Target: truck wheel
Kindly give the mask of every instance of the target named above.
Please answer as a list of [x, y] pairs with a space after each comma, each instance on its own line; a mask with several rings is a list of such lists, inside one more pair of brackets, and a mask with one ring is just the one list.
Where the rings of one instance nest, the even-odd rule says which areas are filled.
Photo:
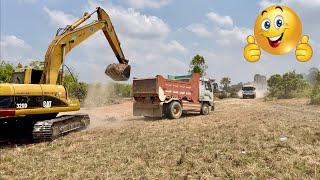
[[204, 103], [201, 108], [201, 114], [204, 115], [208, 115], [210, 112], [210, 106], [208, 104]]
[[174, 102], [171, 102], [168, 108], [168, 116], [172, 119], [177, 119], [181, 117], [182, 113], [182, 107], [180, 103], [176, 101], [172, 101]]

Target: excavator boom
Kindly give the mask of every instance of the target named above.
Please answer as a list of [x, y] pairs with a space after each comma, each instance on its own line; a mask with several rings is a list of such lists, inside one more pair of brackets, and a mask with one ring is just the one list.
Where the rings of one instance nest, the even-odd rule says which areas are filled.
[[[98, 7], [92, 14], [85, 13], [83, 17], [74, 22], [72, 25], [68, 26], [64, 29], [62, 33], [58, 32], [56, 36], [49, 46], [46, 53], [45, 58], [44, 70], [40, 82], [42, 84], [56, 84], [57, 82], [59, 70], [64, 62], [65, 56], [75, 47], [95, 33], [100, 30], [102, 30], [112, 49], [119, 63], [120, 64], [110, 64], [106, 70], [106, 74], [114, 80], [119, 81], [123, 81], [127, 80], [130, 76], [131, 67], [128, 65], [128, 61], [125, 57], [120, 45], [119, 41], [113, 26], [110, 18], [106, 12], [102, 8]], [[80, 27], [79, 26], [91, 17], [93, 13], [97, 13], [98, 20], [92, 22], [84, 26]]]

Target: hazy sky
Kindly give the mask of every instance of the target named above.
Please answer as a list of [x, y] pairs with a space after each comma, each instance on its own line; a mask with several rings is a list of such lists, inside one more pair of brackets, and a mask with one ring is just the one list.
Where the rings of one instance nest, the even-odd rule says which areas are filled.
[[[243, 57], [243, 49], [246, 36], [252, 33], [252, 28], [256, 17], [264, 7], [270, 5], [272, 1], [266, 0], [261, 1], [245, 0], [227, 0], [223, 1], [209, 0], [113, 0], [106, 1], [98, 0], [1, 0], [1, 59], [14, 63], [20, 62], [26, 64], [32, 59], [43, 60], [47, 48], [59, 27], [64, 27], [83, 15], [85, 11], [92, 12], [98, 6], [102, 6], [110, 16], [120, 39], [124, 53], [132, 66], [132, 77], [140, 77], [153, 76], [157, 74], [187, 74], [190, 59], [198, 53], [204, 56], [209, 66], [208, 71], [208, 76], [218, 79], [228, 75], [234, 83], [251, 81], [254, 74], [258, 73], [266, 75], [294, 70], [305, 72], [312, 67], [320, 67], [320, 0], [300, 0], [274, 1], [278, 4], [288, 5], [296, 11], [302, 20], [303, 24], [303, 33], [310, 36], [314, 52], [312, 60], [307, 63], [297, 63], [293, 52], [283, 56], [273, 56], [263, 52], [261, 59], [258, 63], [247, 63]], [[103, 34], [99, 32], [71, 52], [66, 59], [66, 64], [78, 74], [81, 80], [88, 82], [105, 82], [111, 80], [103, 73], [108, 63], [117, 62]], [[97, 19], [94, 15], [92, 19]]]

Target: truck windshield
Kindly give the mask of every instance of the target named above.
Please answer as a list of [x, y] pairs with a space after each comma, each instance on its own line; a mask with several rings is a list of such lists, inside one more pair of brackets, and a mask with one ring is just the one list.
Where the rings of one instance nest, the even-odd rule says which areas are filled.
[[205, 82], [205, 86], [206, 90], [212, 91], [212, 88], [211, 83], [207, 82], [206, 84]]
[[243, 87], [242, 90], [245, 91], [254, 91], [256, 89], [253, 87]]

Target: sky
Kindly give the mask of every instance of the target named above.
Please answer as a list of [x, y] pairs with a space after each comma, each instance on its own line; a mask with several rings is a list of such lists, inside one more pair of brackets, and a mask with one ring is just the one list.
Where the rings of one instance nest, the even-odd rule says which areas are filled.
[[[246, 0], [227, 0], [223, 1], [209, 0], [78, 0], [1, 0], [0, 25], [0, 59], [15, 64], [19, 62], [26, 64], [35, 59], [43, 61], [48, 46], [54, 37], [57, 29], [66, 26], [82, 16], [84, 12], [93, 12], [97, 6], [103, 7], [110, 16], [119, 38], [125, 55], [132, 67], [132, 77], [150, 77], [160, 74], [182, 75], [188, 73], [190, 60], [197, 54], [203, 55], [208, 65], [207, 76], [218, 80], [226, 76], [230, 77], [233, 83], [252, 81], [254, 74], [270, 75], [295, 70], [299, 72], [307, 72], [312, 67], [320, 67], [320, 7], [320, 0], [264, 0], [260, 1]], [[278, 56], [270, 55], [263, 51], [260, 61], [253, 63], [247, 62], [243, 56], [243, 49], [246, 44], [246, 37], [252, 33], [254, 21], [262, 9], [272, 4], [287, 5], [296, 11], [303, 23], [303, 34], [310, 35], [310, 43], [314, 51], [313, 59], [306, 63], [299, 63], [296, 59], [293, 51], [285, 55]], [[117, 61], [111, 49], [102, 32], [98, 32], [67, 55], [65, 63], [79, 76], [80, 80], [91, 83], [112, 81], [104, 73], [106, 66]], [[95, 20], [97, 16], [93, 16], [90, 21]]]

